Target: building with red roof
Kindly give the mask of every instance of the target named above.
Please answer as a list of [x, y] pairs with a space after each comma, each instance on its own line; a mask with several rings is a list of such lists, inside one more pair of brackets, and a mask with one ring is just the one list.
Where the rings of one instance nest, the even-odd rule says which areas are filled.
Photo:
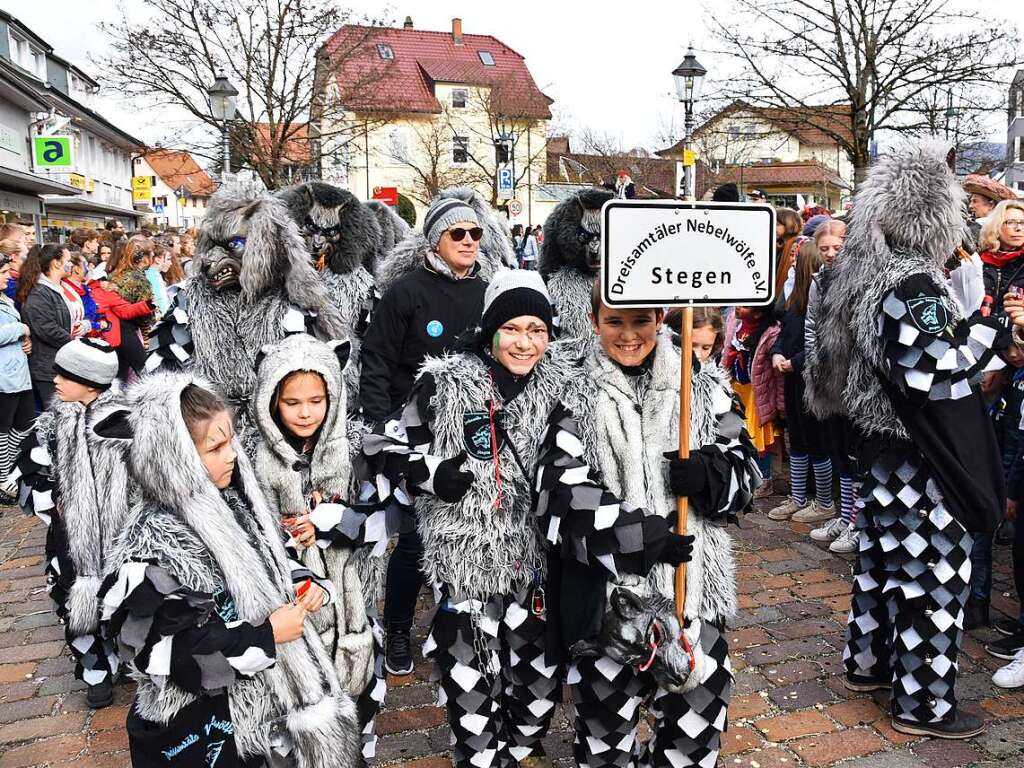
[[417, 30], [409, 17], [400, 29], [346, 25], [331, 36], [320, 50], [322, 90], [326, 97], [319, 137], [323, 177], [365, 199], [372, 198], [376, 187], [395, 187], [423, 210], [435, 189], [461, 184], [473, 186], [497, 206], [503, 202], [495, 189], [504, 136], [515, 187], [514, 195], [523, 205], [523, 214], [513, 220], [531, 223], [533, 187], [543, 178], [546, 161], [545, 136], [552, 100], [542, 92], [531, 75], [524, 57], [492, 35], [464, 33], [461, 19], [453, 19], [450, 31]]
[[152, 217], [158, 225], [187, 229], [197, 226], [205, 213], [209, 197], [216, 191], [217, 185], [188, 152], [158, 147], [147, 151], [134, 159], [133, 177], [143, 182], [136, 184], [133, 178], [133, 193], [135, 209]]

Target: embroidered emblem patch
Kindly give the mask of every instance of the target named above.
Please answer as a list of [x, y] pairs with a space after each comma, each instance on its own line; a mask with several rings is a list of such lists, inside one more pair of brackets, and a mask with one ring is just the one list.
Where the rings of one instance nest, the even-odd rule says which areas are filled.
[[427, 334], [433, 338], [440, 337], [444, 331], [444, 326], [439, 320], [431, 320], [426, 326]]
[[[464, 438], [465, 448], [469, 456], [482, 461], [488, 461], [492, 459], [492, 451], [491, 447], [492, 437], [488, 412], [468, 412], [463, 416], [464, 430]], [[496, 430], [499, 452], [504, 444], [501, 435], [501, 430]]]
[[938, 297], [923, 296], [905, 301], [906, 305], [914, 325], [921, 331], [932, 334], [938, 333], [949, 324], [949, 319], [947, 309]]

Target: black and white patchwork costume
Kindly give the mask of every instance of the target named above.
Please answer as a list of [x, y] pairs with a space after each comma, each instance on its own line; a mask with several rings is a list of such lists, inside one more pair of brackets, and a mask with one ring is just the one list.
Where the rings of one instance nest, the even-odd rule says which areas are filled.
[[125, 522], [129, 510], [130, 484], [124, 470], [130, 439], [105, 430], [104, 425], [113, 423], [122, 408], [121, 393], [116, 387], [103, 393], [88, 406], [55, 399], [49, 410], [40, 415], [22, 445], [22, 451], [11, 473], [19, 482], [19, 505], [26, 514], [34, 514], [47, 525], [45, 572], [50, 596], [55, 601], [57, 615], [65, 628], [66, 642], [76, 662], [75, 677], [93, 686], [119, 671], [114, 645], [100, 635], [97, 596], [110, 551]]
[[[211, 385], [186, 373], [150, 375], [129, 391], [134, 438], [128, 467], [141, 492], [110, 562], [101, 594], [102, 617], [108, 636], [114, 637], [138, 687], [127, 723], [133, 766], [264, 765], [303, 768], [353, 767], [361, 764], [359, 728], [355, 706], [342, 687], [313, 623], [308, 621], [300, 639], [275, 645], [269, 616], [275, 609], [295, 599], [294, 584], [316, 576], [288, 555], [279, 521], [269, 509], [239, 442], [234, 439], [237, 460], [231, 486], [220, 492], [209, 479], [181, 415], [180, 394], [190, 383], [208, 389]], [[325, 611], [339, 598], [329, 581], [316, 581], [329, 594]]]
[[600, 213], [603, 204], [614, 197], [614, 193], [600, 188], [585, 189], [557, 206], [544, 223], [544, 238], [539, 261], [539, 272], [546, 282], [557, 317], [560, 339], [577, 338], [590, 340], [594, 338], [590, 319], [591, 305], [591, 290], [600, 265], [601, 225]]
[[[653, 599], [673, 614], [674, 568], [651, 557], [658, 537], [625, 534], [623, 513], [615, 514], [612, 497], [640, 512], [647, 530], [655, 523], [673, 529], [677, 502], [670, 488], [665, 454], [678, 449], [680, 353], [665, 329], [646, 365], [627, 371], [609, 359], [599, 346], [592, 346], [566, 392], [565, 404], [576, 412], [578, 426], [563, 415], [554, 422], [545, 439], [538, 479], [538, 518], [552, 545], [560, 537], [564, 560], [582, 563], [595, 559], [605, 567], [605, 573], [585, 572], [575, 581], [569, 564], [563, 569], [563, 639], [574, 659], [568, 675], [575, 712], [575, 758], [579, 766], [715, 766], [726, 719], [732, 679], [724, 622], [735, 613], [736, 590], [731, 538], [723, 526], [747, 508], [759, 479], [755, 451], [745, 431], [742, 413], [720, 368], [695, 365], [692, 383], [691, 449], [707, 473], [704, 491], [690, 498], [688, 533], [694, 536], [693, 555], [687, 567], [686, 634], [698, 662], [692, 675], [677, 637], [661, 638], [676, 654], [667, 663], [687, 666], [672, 685], [618, 655], [614, 659], [596, 638], [616, 588]], [[606, 553], [631, 538], [644, 546], [633, 555], [647, 560], [647, 569], [623, 568], [623, 555], [613, 558]], [[581, 503], [589, 497], [598, 498], [592, 483], [572, 477], [587, 465], [597, 468], [607, 489], [597, 505]], [[646, 706], [656, 718], [653, 737], [642, 749], [635, 737], [641, 708]], [[596, 610], [566, 610], [569, 604], [592, 603]]]
[[[284, 202], [256, 188], [238, 186], [221, 189], [211, 199], [200, 230], [191, 277], [169, 290], [170, 308], [152, 331], [146, 371], [189, 369], [214, 383], [236, 411], [240, 434], [250, 454], [254, 437], [249, 404], [256, 383], [255, 362], [260, 348], [293, 333], [309, 333], [325, 340], [343, 338], [342, 321], [309, 257], [306, 246]], [[218, 287], [218, 276], [227, 269], [237, 276], [228, 287]]]
[[864, 437], [858, 453], [864, 477], [858, 521], [860, 540], [844, 654], [845, 671], [851, 682], [892, 683], [892, 715], [909, 723], [944, 723], [955, 718], [957, 661], [971, 571], [972, 532], [993, 532], [1003, 512], [1003, 479], [994, 434], [975, 384], [995, 353], [1010, 340], [1002, 321], [976, 313], [967, 319], [944, 279], [942, 264], [962, 240], [961, 189], [946, 165], [945, 151], [927, 145], [882, 159], [872, 168], [855, 198], [853, 222], [819, 304], [815, 350], [811, 373], [818, 412], [848, 414]]
[[[389, 533], [396, 531], [398, 510], [393, 512], [391, 530], [384, 524], [387, 512], [373, 505], [372, 498], [361, 502], [353, 464], [360, 451], [362, 439], [361, 424], [347, 418], [347, 394], [342, 371], [348, 359], [348, 342], [322, 342], [302, 333], [265, 348], [261, 354], [253, 409], [260, 433], [254, 468], [271, 510], [282, 518], [309, 514], [317, 533], [317, 545], [300, 551], [303, 564], [319, 576], [332, 581], [341, 598], [310, 617], [332, 657], [341, 685], [358, 703], [363, 734], [363, 757], [374, 757], [375, 745], [374, 718], [383, 702], [386, 688], [382, 654], [383, 631], [375, 612], [383, 576], [382, 557]], [[312, 452], [303, 452], [297, 440], [286, 436], [274, 411], [282, 381], [290, 374], [300, 371], [316, 372], [325, 383], [329, 407]], [[375, 516], [382, 523], [379, 527], [371, 522], [369, 535], [365, 521]], [[310, 499], [317, 490], [323, 499], [318, 505]]]

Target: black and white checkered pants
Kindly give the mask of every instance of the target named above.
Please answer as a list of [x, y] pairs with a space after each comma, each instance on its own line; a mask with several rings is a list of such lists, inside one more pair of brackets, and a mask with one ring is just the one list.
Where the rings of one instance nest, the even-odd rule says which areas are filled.
[[433, 660], [439, 685], [438, 705], [446, 705], [452, 740], [452, 762], [455, 767], [496, 768], [515, 767], [523, 758], [545, 755], [541, 741], [548, 731], [560, 694], [557, 665], [547, 665], [545, 658], [545, 617], [531, 612], [528, 591], [519, 595], [496, 595], [484, 602], [469, 600], [455, 604], [444, 600], [437, 609], [424, 650], [424, 656]]
[[844, 655], [846, 673], [892, 683], [892, 716], [914, 722], [937, 722], [955, 717], [956, 703], [954, 691], [965, 604], [969, 593], [972, 537], [944, 506], [941, 492], [919, 454], [887, 452], [874, 460], [862, 489], [863, 505], [858, 515], [859, 545]]
[[[702, 625], [700, 643], [708, 659], [701, 684], [684, 694], [671, 693], [660, 687], [649, 673], [622, 666], [606, 657], [578, 659], [571, 667], [568, 676], [575, 715], [574, 759], [581, 768], [681, 768], [685, 766], [715, 767], [718, 757], [721, 735], [726, 726], [732, 679], [727, 640], [716, 626], [706, 622]], [[656, 719], [653, 736], [645, 745], [638, 744], [636, 738], [640, 707], [646, 706]]]
[[101, 636], [98, 632], [94, 634], [73, 635], [69, 631], [65, 633], [68, 648], [76, 663], [75, 674], [76, 678], [83, 681], [88, 685], [95, 685], [104, 681], [107, 677], [116, 678], [119, 668], [119, 660], [114, 642]]
[[377, 738], [375, 728], [376, 724], [375, 719], [384, 703], [387, 689], [386, 674], [384, 667], [384, 638], [383, 629], [375, 614], [368, 612], [368, 621], [372, 631], [375, 653], [373, 676], [356, 701], [360, 724], [362, 729], [362, 754], [365, 761], [375, 757]]

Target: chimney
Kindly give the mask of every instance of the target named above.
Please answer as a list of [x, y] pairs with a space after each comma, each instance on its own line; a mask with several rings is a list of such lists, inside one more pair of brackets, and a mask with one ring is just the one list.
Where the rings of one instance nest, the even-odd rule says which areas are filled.
[[462, 20], [459, 18], [452, 18], [452, 37], [455, 45], [460, 46], [463, 44], [462, 26]]
[[411, 16], [407, 16], [404, 21], [403, 28], [407, 30], [413, 30], [414, 26]]

